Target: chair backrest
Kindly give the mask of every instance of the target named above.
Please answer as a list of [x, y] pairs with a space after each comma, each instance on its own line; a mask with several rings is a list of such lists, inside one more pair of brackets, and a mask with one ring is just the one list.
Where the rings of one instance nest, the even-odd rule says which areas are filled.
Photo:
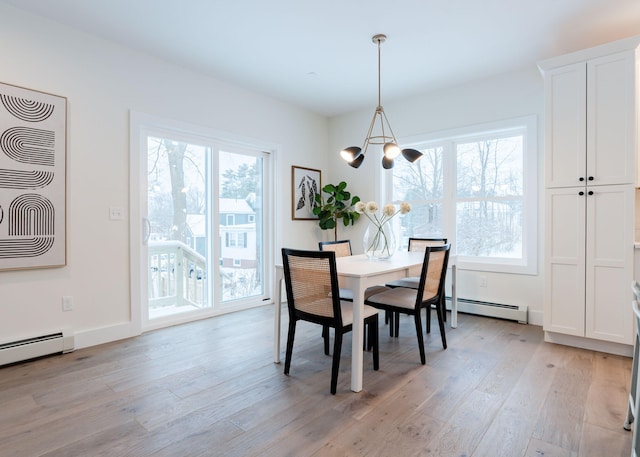
[[323, 241], [319, 242], [319, 251], [331, 251], [335, 252], [337, 257], [351, 256], [352, 252], [350, 242], [350, 240], [342, 240], [338, 241]]
[[447, 244], [447, 238], [416, 238], [410, 237], [408, 244], [408, 251], [423, 252], [427, 246], [436, 246], [443, 245]]
[[299, 318], [329, 325], [342, 325], [342, 321], [336, 265], [335, 259], [337, 255], [332, 251], [308, 251], [283, 248], [282, 250], [285, 285], [290, 319]]
[[450, 248], [450, 244], [435, 246], [427, 246], [425, 249], [425, 255], [418, 289], [417, 300], [422, 302], [444, 294], [444, 288]]

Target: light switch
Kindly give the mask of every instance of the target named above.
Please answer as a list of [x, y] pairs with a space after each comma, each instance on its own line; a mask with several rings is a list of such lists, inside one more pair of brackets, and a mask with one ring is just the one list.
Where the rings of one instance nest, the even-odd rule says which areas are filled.
[[109, 210], [109, 219], [112, 220], [124, 220], [124, 209], [121, 207], [110, 207]]

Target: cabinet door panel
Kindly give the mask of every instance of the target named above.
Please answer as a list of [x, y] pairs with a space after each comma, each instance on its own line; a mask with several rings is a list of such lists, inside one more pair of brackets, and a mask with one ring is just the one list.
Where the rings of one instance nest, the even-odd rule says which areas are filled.
[[545, 76], [545, 175], [546, 187], [563, 187], [580, 185], [579, 177], [585, 178], [586, 172], [586, 62], [565, 66], [549, 71]]
[[[585, 204], [584, 188], [558, 188], [548, 190], [546, 196], [546, 235], [545, 275], [547, 283], [545, 292], [544, 315], [544, 330], [584, 337], [585, 289]], [[578, 194], [582, 191], [583, 195]]]
[[633, 344], [633, 321], [630, 303], [631, 299], [630, 286], [633, 276], [634, 204], [635, 192], [632, 185], [617, 185], [592, 187], [593, 195], [587, 196], [587, 212], [586, 227], [587, 231], [586, 258], [586, 298], [585, 333], [587, 337], [626, 344]]
[[594, 178], [589, 184], [599, 185], [618, 184], [633, 184], [635, 179], [634, 145], [635, 137], [635, 83], [635, 66], [633, 52], [624, 52], [587, 61], [587, 175]]

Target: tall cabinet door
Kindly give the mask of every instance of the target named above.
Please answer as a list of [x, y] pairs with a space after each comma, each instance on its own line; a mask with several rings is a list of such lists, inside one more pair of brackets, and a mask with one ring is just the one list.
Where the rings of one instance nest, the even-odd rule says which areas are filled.
[[545, 270], [546, 279], [544, 313], [544, 330], [578, 336], [584, 336], [585, 308], [585, 235], [586, 199], [584, 187], [547, 189], [546, 197]]
[[587, 61], [587, 147], [587, 185], [633, 184], [635, 179], [634, 145], [635, 141], [635, 61], [633, 52], [622, 52]]
[[549, 70], [545, 75], [545, 182], [547, 188], [577, 186], [584, 184], [586, 172], [586, 158], [585, 154], [586, 142], [586, 62], [580, 62]]
[[633, 322], [630, 311], [630, 287], [633, 277], [633, 249], [634, 205], [635, 193], [633, 185], [592, 186], [587, 196], [586, 241], [586, 294], [585, 337], [626, 344], [633, 344]]

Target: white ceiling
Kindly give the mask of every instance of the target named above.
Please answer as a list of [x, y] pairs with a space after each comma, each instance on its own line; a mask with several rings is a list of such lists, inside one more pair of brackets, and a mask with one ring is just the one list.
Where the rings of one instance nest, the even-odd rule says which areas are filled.
[[539, 60], [634, 35], [640, 34], [640, 0], [313, 0], [0, 0], [6, 3], [189, 68], [328, 116], [368, 107], [375, 108], [377, 101], [377, 48], [370, 39], [374, 34], [383, 33], [389, 37], [382, 47], [382, 102], [529, 67]]

